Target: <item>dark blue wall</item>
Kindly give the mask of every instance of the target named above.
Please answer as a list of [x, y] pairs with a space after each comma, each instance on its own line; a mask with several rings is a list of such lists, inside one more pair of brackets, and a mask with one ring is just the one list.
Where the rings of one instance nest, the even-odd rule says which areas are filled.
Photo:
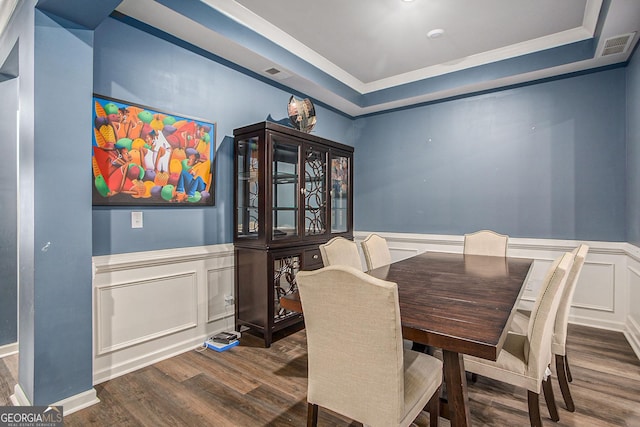
[[611, 70], [527, 86], [358, 119], [355, 165], [355, 229], [364, 230], [443, 234], [462, 234], [486, 227], [516, 237], [625, 241], [625, 69], [620, 68]]
[[636, 246], [640, 247], [640, 59], [636, 51], [632, 60], [626, 69], [627, 75], [627, 87], [626, 91], [627, 95], [626, 115], [627, 121], [627, 162], [626, 166], [627, 172], [627, 241]]
[[[232, 242], [233, 195], [232, 158], [233, 152], [232, 141], [233, 129], [264, 120], [270, 115], [276, 119], [286, 118], [288, 100], [291, 94], [266, 84], [214, 61], [116, 20], [109, 18], [96, 29], [94, 52], [94, 91], [100, 94], [152, 107], [163, 111], [217, 122], [217, 160], [215, 206], [200, 208], [185, 207], [173, 208], [93, 208], [93, 255], [99, 255], [225, 243]], [[354, 144], [351, 120], [321, 107], [317, 107], [318, 123], [314, 130], [314, 134], [350, 145]], [[143, 211], [144, 229], [131, 229], [130, 214], [132, 210]]]

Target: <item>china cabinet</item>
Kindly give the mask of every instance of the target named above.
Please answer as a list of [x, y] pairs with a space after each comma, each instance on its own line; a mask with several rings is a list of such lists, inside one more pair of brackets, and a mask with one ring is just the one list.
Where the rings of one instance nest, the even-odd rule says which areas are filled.
[[336, 236], [353, 239], [353, 147], [325, 139], [271, 122], [263, 122], [234, 130], [234, 225], [235, 267], [235, 322], [237, 331], [244, 326], [263, 336], [266, 348], [270, 346], [275, 332], [302, 322], [301, 314], [288, 311], [279, 306], [279, 298], [296, 290], [295, 274], [302, 269], [308, 270], [323, 267], [318, 246]]

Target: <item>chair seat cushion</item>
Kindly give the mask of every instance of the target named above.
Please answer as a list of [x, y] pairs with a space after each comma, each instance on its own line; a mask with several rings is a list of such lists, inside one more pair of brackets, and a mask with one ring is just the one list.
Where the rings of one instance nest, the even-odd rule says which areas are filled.
[[[442, 382], [442, 362], [438, 359], [423, 353], [419, 353], [405, 348], [404, 353], [404, 416], [399, 425], [404, 426], [409, 426], [423, 409]], [[424, 388], [425, 384], [431, 384], [427, 389]]]
[[465, 369], [470, 372], [514, 385], [522, 387], [540, 394], [541, 379], [531, 377], [528, 373], [524, 350], [527, 337], [525, 335], [509, 333], [501, 350], [496, 361], [488, 360], [471, 356], [464, 356]]

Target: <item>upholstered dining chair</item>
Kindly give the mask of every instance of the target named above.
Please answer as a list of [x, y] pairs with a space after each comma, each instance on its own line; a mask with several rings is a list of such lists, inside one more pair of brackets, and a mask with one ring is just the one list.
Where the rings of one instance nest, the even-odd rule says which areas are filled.
[[[561, 298], [554, 325], [554, 329], [551, 347], [551, 351], [555, 356], [556, 375], [559, 383], [561, 392], [567, 409], [571, 412], [575, 412], [575, 405], [569, 389], [569, 382], [572, 380], [566, 352], [566, 343], [569, 314], [574, 293], [589, 247], [587, 244], [581, 244], [572, 252], [575, 256], [573, 265], [568, 275], [567, 283]], [[512, 322], [510, 330], [517, 333], [525, 335], [530, 321], [530, 313], [517, 311]]]
[[465, 369], [470, 372], [523, 388], [528, 389], [528, 404], [530, 423], [532, 427], [542, 427], [539, 404], [539, 396], [542, 388], [551, 419], [555, 421], [559, 420], [551, 383], [548, 377], [551, 373], [548, 367], [551, 360], [551, 342], [553, 334], [553, 328], [559, 304], [574, 257], [572, 253], [568, 252], [555, 260], [547, 273], [532, 311], [526, 334], [519, 334], [509, 333], [500, 352], [496, 361], [488, 360], [470, 356], [464, 356]]
[[365, 257], [367, 268], [369, 270], [385, 265], [391, 264], [391, 257], [387, 241], [382, 237], [376, 234], [371, 234], [360, 243]]
[[465, 234], [464, 239], [464, 246], [463, 253], [473, 255], [482, 255], [506, 257], [507, 252], [508, 236], [500, 234], [490, 230], [481, 230], [473, 233]]
[[439, 414], [439, 395], [442, 378], [442, 362], [434, 357], [403, 348], [397, 284], [375, 278], [350, 266], [335, 265], [312, 271], [302, 271], [296, 276], [303, 310], [307, 339], [308, 365], [308, 427], [317, 425], [318, 407], [325, 408], [369, 426], [410, 426], [423, 409], [429, 409], [431, 426], [437, 426]]
[[362, 263], [359, 251], [356, 243], [342, 237], [334, 237], [326, 243], [319, 246], [324, 266], [339, 265], [348, 265], [362, 271]]

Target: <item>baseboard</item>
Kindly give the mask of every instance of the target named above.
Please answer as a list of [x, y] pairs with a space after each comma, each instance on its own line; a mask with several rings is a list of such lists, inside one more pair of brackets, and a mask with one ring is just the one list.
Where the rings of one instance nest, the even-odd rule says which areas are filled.
[[14, 342], [16, 343], [5, 344], [7, 345], [0, 346], [0, 358], [1, 358], [12, 355], [18, 353], [19, 347], [18, 342]]
[[626, 328], [624, 332], [626, 338], [629, 343], [637, 356], [640, 360], [640, 325], [631, 317], [629, 317], [627, 323]]
[[49, 406], [63, 406], [63, 413], [65, 416], [86, 408], [100, 402], [97, 396], [96, 390], [92, 388], [86, 391], [69, 397], [64, 399], [53, 403]]
[[95, 370], [93, 378], [94, 385], [110, 380], [153, 364], [178, 355], [201, 346], [208, 335], [202, 335], [173, 345], [151, 353], [145, 353], [138, 357], [129, 359], [125, 362], [118, 365], [111, 365], [104, 369], [100, 370]]
[[16, 384], [14, 388], [14, 394], [10, 396], [11, 403], [15, 406], [32, 406], [32, 405], [26, 394], [25, 394], [20, 385], [21, 384]]
[[[65, 416], [100, 402], [95, 389], [92, 388], [86, 391], [52, 403], [48, 406], [63, 406], [63, 413]], [[9, 397], [14, 406], [32, 406], [32, 404], [22, 389], [19, 383], [14, 388], [14, 394]]]

